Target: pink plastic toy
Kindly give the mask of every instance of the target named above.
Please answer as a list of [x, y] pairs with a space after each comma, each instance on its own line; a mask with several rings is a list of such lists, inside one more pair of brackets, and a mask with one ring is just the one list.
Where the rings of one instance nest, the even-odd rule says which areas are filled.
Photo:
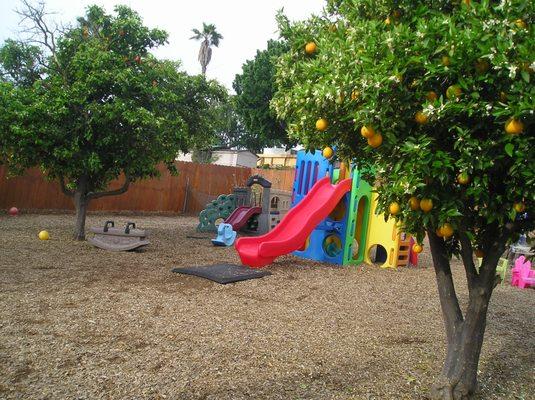
[[11, 216], [15, 216], [18, 215], [19, 211], [16, 207], [11, 207], [8, 212]]
[[526, 260], [524, 256], [520, 256], [515, 262], [515, 266], [512, 270], [511, 286], [517, 286], [520, 288], [527, 288], [535, 285], [535, 270], [531, 270], [531, 262]]

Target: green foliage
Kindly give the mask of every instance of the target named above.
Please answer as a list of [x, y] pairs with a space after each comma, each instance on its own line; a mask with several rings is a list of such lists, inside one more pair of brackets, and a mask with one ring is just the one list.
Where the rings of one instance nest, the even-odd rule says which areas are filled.
[[[278, 17], [281, 33], [292, 49], [281, 57], [277, 70], [278, 91], [272, 103], [279, 117], [288, 122], [290, 135], [310, 148], [337, 146], [337, 158], [354, 160], [362, 169], [375, 172], [366, 174], [368, 180], [376, 183], [381, 211], [387, 212], [389, 202], [396, 201], [403, 207], [398, 218], [407, 230], [422, 240], [426, 229], [433, 231], [447, 221], [451, 223], [457, 232], [448, 242], [450, 252], [458, 253], [458, 232], [466, 233], [472, 240], [472, 244], [485, 250], [495, 246], [496, 231], [515, 218], [513, 203], [523, 201], [531, 218], [521, 229], [533, 229], [535, 207], [535, 88], [533, 84], [535, 64], [535, 3], [528, 0], [485, 1], [477, 2], [446, 1], [330, 0], [327, 15], [292, 25], [282, 14]], [[363, 125], [371, 126], [383, 135], [383, 144], [376, 149], [370, 147], [359, 132]], [[410, 196], [433, 199], [434, 207], [431, 212], [411, 211], [406, 202]], [[504, 125], [513, 116], [524, 124], [523, 134], [515, 135], [505, 134]], [[329, 122], [328, 131], [321, 133], [315, 130], [315, 120], [325, 117]], [[314, 55], [305, 55], [304, 45], [313, 40], [319, 48]], [[457, 174], [467, 172], [472, 181], [466, 185], [457, 183]], [[445, 95], [451, 85], [459, 85], [460, 96]], [[427, 117], [427, 123], [419, 124], [414, 119], [419, 110]], [[436, 100], [426, 99], [430, 90], [437, 93]]]
[[236, 110], [236, 96], [229, 96], [223, 101], [222, 101], [213, 108], [213, 120], [217, 126], [216, 130], [217, 134], [216, 146], [229, 147], [248, 148], [248, 135], [240, 121], [239, 117]]
[[18, 86], [31, 86], [36, 80], [40, 78], [42, 72], [42, 68], [39, 64], [42, 55], [38, 47], [8, 39], [0, 49], [0, 80], [11, 82]]
[[241, 74], [237, 75], [233, 83], [233, 87], [236, 92], [236, 111], [246, 131], [240, 143], [241, 146], [258, 152], [267, 147], [284, 145], [290, 147], [296, 141], [290, 141], [286, 132], [286, 125], [276, 117], [274, 111], [270, 109], [270, 102], [277, 89], [275, 82], [275, 65], [276, 59], [288, 50], [288, 45], [283, 42], [270, 40], [266, 50], [258, 51], [254, 59], [248, 61], [243, 65]]
[[198, 56], [198, 59], [201, 65], [202, 69], [202, 74], [205, 75], [207, 67], [211, 59], [212, 51], [211, 46], [218, 47], [220, 41], [224, 37], [218, 33], [214, 24], [207, 24], [203, 22], [203, 28], [202, 32], [197, 29], [192, 29], [194, 35], [190, 39], [198, 40], [202, 40]]
[[65, 179], [71, 189], [76, 189], [81, 176], [88, 180], [88, 192], [104, 190], [111, 181], [124, 172], [131, 180], [153, 176], [158, 173], [156, 165], [163, 161], [172, 169], [174, 159], [179, 151], [186, 151], [214, 135], [210, 111], [211, 105], [225, 94], [224, 88], [199, 76], [191, 77], [178, 70], [179, 64], [169, 61], [159, 61], [149, 51], [165, 43], [168, 36], [163, 30], [145, 28], [139, 15], [124, 5], [116, 7], [114, 15], [107, 14], [101, 7], [91, 6], [84, 17], [78, 19], [78, 24], [58, 39], [57, 53], [50, 55], [48, 73], [28, 87], [16, 87], [6, 82], [0, 86], [0, 112], [2, 125], [0, 129], [0, 148], [5, 162], [16, 172], [37, 165], [52, 178]]
[[207, 24], [203, 22], [203, 27], [202, 31], [195, 28], [191, 31], [195, 34], [190, 39], [200, 40], [207, 41], [209, 46], [213, 46], [218, 47], [221, 39], [223, 39], [223, 36], [217, 32], [217, 27], [213, 24]]

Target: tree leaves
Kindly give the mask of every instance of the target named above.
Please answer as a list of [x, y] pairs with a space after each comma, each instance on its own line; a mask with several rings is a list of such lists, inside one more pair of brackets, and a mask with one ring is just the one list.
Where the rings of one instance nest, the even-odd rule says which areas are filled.
[[237, 144], [254, 151], [260, 151], [265, 147], [284, 145], [288, 146], [293, 143], [288, 137], [285, 124], [277, 118], [274, 112], [270, 107], [270, 102], [277, 88], [275, 82], [275, 69], [274, 64], [277, 58], [288, 51], [288, 44], [269, 40], [266, 51], [258, 51], [254, 59], [246, 62], [242, 67], [242, 73], [236, 76], [233, 85], [236, 94], [235, 99], [236, 111], [246, 131], [241, 137]]
[[[513, 202], [522, 201], [530, 211], [535, 205], [535, 134], [535, 87], [530, 83], [535, 41], [535, 30], [530, 22], [521, 30], [513, 21], [518, 18], [533, 22], [535, 3], [524, 0], [504, 2], [472, 2], [470, 7], [455, 1], [437, 1], [340, 0], [329, 2], [328, 15], [293, 24], [279, 16], [283, 38], [288, 41], [291, 51], [280, 57], [276, 75], [278, 90], [272, 102], [277, 114], [287, 122], [291, 136], [313, 147], [336, 146], [339, 159], [351, 158], [361, 168], [375, 168], [377, 174], [369, 178], [383, 183], [378, 187], [380, 210], [386, 211], [389, 203], [395, 201], [403, 206], [398, 218], [407, 231], [423, 235], [424, 229], [433, 229], [445, 222], [468, 228], [477, 243], [481, 242], [486, 225], [495, 222], [503, 225], [509, 220]], [[412, 196], [433, 198], [435, 206], [428, 214], [406, 210], [407, 198]], [[372, 125], [384, 138], [383, 145], [373, 150], [359, 134], [362, 125]], [[524, 123], [523, 133], [509, 136], [504, 129], [506, 121], [513, 116]], [[316, 57], [306, 57], [303, 47], [307, 40], [313, 40], [318, 48]], [[320, 134], [313, 127], [319, 116], [330, 121], [328, 130]], [[456, 180], [460, 172], [466, 172], [472, 180], [468, 185], [461, 184]], [[425, 123], [415, 121], [417, 111], [428, 117]], [[336, 32], [329, 29], [336, 17]], [[429, 99], [431, 90], [436, 94]]]
[[19, 172], [24, 168], [38, 166], [53, 178], [63, 176], [69, 184], [78, 182], [81, 176], [87, 177], [89, 191], [104, 190], [110, 181], [119, 177], [122, 172], [133, 180], [153, 176], [158, 173], [157, 164], [161, 162], [171, 165], [179, 151], [185, 151], [199, 144], [205, 144], [215, 137], [211, 106], [226, 95], [225, 89], [201, 76], [193, 77], [179, 71], [179, 64], [171, 61], [160, 61], [150, 54], [150, 49], [166, 42], [167, 34], [163, 31], [145, 27], [137, 13], [125, 6], [118, 6], [114, 15], [107, 14], [101, 7], [91, 6], [84, 17], [78, 18], [78, 25], [67, 30], [58, 40], [57, 59], [61, 68], [52, 68], [31, 85], [0, 84], [0, 157], [11, 169]]

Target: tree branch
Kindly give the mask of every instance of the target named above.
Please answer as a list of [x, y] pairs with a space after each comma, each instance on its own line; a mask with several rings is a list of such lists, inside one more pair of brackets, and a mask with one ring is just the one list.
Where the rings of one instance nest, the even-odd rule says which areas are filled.
[[455, 289], [449, 262], [448, 254], [443, 239], [437, 236], [433, 230], [428, 229], [427, 234], [429, 239], [438, 288], [439, 295], [448, 341], [449, 343], [454, 337], [456, 328], [463, 322], [463, 316], [459, 304]]
[[66, 196], [73, 197], [74, 195], [74, 191], [67, 189], [67, 188], [64, 177], [62, 176], [60, 176], [59, 180], [62, 191]]
[[475, 267], [472, 254], [473, 252], [471, 242], [464, 230], [459, 232], [459, 238], [461, 245], [461, 255], [465, 271], [469, 290], [471, 290], [478, 282], [478, 273]]
[[[43, 1], [39, 1], [34, 7], [28, 0], [21, 0], [24, 10], [15, 10], [15, 12], [21, 16], [21, 23], [28, 19], [34, 25], [23, 31], [33, 34], [28, 39], [28, 41], [39, 44], [45, 47], [49, 50], [56, 65], [60, 71], [62, 69], [56, 53], [56, 41], [55, 34], [59, 29], [50, 29], [46, 22], [45, 18], [48, 14], [45, 10], [45, 4]], [[35, 39], [36, 35], [42, 37], [42, 40]]]
[[[506, 247], [507, 241], [513, 233], [517, 230], [519, 226], [516, 222], [510, 221], [501, 229], [491, 230], [485, 244], [484, 252], [485, 252], [479, 274], [482, 285], [483, 288], [492, 288], [495, 282], [496, 267], [500, 257], [504, 252]], [[492, 252], [491, 249], [495, 249]]]
[[124, 193], [128, 190], [131, 180], [131, 179], [128, 174], [125, 177], [125, 182], [124, 182], [122, 187], [118, 189], [109, 191], [101, 192], [91, 192], [87, 194], [87, 198], [90, 199], [95, 199], [100, 198], [106, 196], [110, 196], [119, 195]]

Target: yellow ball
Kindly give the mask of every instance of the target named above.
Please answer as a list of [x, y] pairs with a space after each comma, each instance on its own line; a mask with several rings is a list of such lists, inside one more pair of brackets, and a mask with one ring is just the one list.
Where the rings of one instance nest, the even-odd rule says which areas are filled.
[[333, 156], [334, 152], [332, 148], [330, 147], [325, 147], [322, 153], [325, 158], [329, 159]]
[[40, 240], [49, 240], [50, 236], [49, 233], [45, 230], [39, 232], [38, 236]]

